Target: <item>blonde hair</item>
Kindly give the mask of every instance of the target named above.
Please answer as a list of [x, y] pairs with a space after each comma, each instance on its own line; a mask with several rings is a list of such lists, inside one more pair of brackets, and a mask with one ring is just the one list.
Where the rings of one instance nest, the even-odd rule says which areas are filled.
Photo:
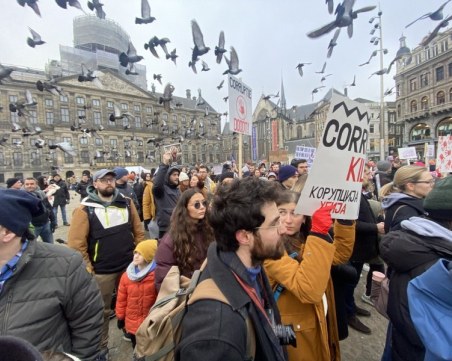
[[396, 172], [394, 176], [393, 182], [388, 183], [381, 188], [379, 194], [380, 197], [385, 197], [392, 193], [401, 193], [405, 191], [407, 184], [419, 181], [424, 173], [429, 171], [425, 167], [413, 165], [407, 165], [399, 168]]

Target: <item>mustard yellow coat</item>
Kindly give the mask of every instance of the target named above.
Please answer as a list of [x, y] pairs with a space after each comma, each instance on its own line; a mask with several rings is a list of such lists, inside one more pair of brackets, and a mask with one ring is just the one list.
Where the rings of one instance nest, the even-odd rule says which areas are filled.
[[155, 220], [156, 210], [153, 193], [152, 194], [153, 182], [151, 181], [146, 181], [147, 184], [144, 190], [143, 195], [142, 209], [143, 211], [143, 219], [146, 220]]
[[[264, 263], [265, 270], [273, 287], [280, 283], [285, 287], [277, 302], [281, 315], [284, 324], [292, 324], [296, 333], [297, 347], [287, 346], [290, 361], [337, 361], [341, 359], [336, 317], [333, 285], [330, 276], [331, 265], [341, 264], [347, 262], [352, 253], [355, 237], [355, 224], [348, 226], [335, 222], [334, 229], [334, 242], [330, 243], [320, 238], [310, 235], [301, 250], [302, 259], [301, 263], [291, 257], [286, 253], [280, 260], [269, 260]], [[326, 317], [322, 298], [325, 293], [327, 304], [327, 312]]]

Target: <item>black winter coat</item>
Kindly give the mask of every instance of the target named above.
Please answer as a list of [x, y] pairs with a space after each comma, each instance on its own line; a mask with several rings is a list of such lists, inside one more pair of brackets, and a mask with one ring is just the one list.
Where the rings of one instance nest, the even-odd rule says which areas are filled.
[[54, 194], [54, 196], [53, 207], [62, 206], [64, 206], [70, 202], [70, 196], [66, 182], [61, 179], [57, 182], [53, 180], [49, 183], [58, 185], [60, 187]]
[[[380, 245], [381, 257], [392, 269], [387, 310], [392, 324], [392, 361], [419, 361], [424, 360], [425, 349], [412, 323], [409, 311], [407, 292], [407, 288], [409, 281], [423, 273], [433, 265], [440, 258], [452, 259], [452, 231], [448, 239], [419, 235], [410, 230], [405, 230], [392, 231], [383, 237]], [[431, 224], [428, 228], [428, 233], [432, 234], [441, 227], [431, 220]]]
[[[281, 361], [286, 360], [286, 355], [265, 316], [261, 313], [235, 278], [232, 272], [236, 273], [244, 282], [249, 283], [245, 268], [235, 253], [218, 251], [216, 241], [209, 246], [207, 266], [201, 276], [201, 281], [208, 278], [212, 278], [230, 303], [230, 306], [219, 301], [209, 300], [200, 300], [188, 306], [187, 312], [182, 322], [182, 334], [181, 341], [176, 349], [175, 361], [205, 360], [216, 361], [245, 361], [246, 353], [247, 328], [245, 319], [237, 310], [246, 309], [255, 330], [256, 342], [256, 352], [254, 360], [259, 361]], [[268, 305], [264, 308], [272, 308], [276, 323], [280, 323], [280, 317], [265, 273], [261, 271], [264, 292], [268, 295], [267, 299]]]
[[154, 178], [153, 192], [155, 205], [156, 205], [156, 213], [157, 223], [159, 227], [159, 231], [165, 231], [169, 228], [171, 215], [176, 205], [180, 195], [180, 191], [177, 185], [169, 183], [169, 175], [179, 169], [175, 167], [171, 167], [162, 163], [158, 169], [158, 171]]

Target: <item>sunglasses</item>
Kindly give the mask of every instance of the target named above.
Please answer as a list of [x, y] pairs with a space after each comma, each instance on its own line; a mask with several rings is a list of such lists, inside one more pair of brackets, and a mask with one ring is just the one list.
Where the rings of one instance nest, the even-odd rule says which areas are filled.
[[202, 204], [202, 207], [207, 208], [207, 204], [208, 204], [206, 200], [202, 200], [204, 201], [199, 202], [201, 201], [196, 201], [196, 202], [192, 204], [195, 209], [200, 209]]

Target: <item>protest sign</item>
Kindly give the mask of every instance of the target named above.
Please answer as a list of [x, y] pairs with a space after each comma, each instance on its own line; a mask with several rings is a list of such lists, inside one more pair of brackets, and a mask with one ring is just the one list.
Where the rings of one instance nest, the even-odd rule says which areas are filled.
[[305, 185], [296, 208], [294, 212], [306, 215], [312, 215], [319, 207], [333, 205], [332, 218], [356, 219], [359, 211], [362, 183], [362, 175], [364, 170], [367, 147], [369, 139], [369, 126], [370, 118], [364, 105], [334, 94], [331, 100], [329, 111], [319, 145], [316, 151], [315, 158]]
[[416, 149], [415, 147], [406, 147], [404, 148], [398, 148], [398, 153], [399, 159], [416, 159], [418, 158], [417, 154]]
[[233, 132], [249, 135], [251, 135], [252, 115], [252, 89], [238, 79], [230, 75], [229, 75], [228, 79], [229, 91], [228, 89], [229, 105], [229, 118], [230, 130]]
[[182, 155], [181, 146], [180, 142], [175, 144], [165, 145], [163, 146], [164, 152], [166, 152], [171, 151], [172, 159], [170, 165], [173, 166], [182, 165]]
[[315, 157], [316, 148], [296, 145], [295, 155], [295, 159], [305, 159], [307, 162], [309, 167], [311, 167]]
[[452, 135], [445, 136], [438, 136], [438, 145], [436, 162], [436, 166], [437, 170], [441, 173], [445, 173], [452, 172]]

